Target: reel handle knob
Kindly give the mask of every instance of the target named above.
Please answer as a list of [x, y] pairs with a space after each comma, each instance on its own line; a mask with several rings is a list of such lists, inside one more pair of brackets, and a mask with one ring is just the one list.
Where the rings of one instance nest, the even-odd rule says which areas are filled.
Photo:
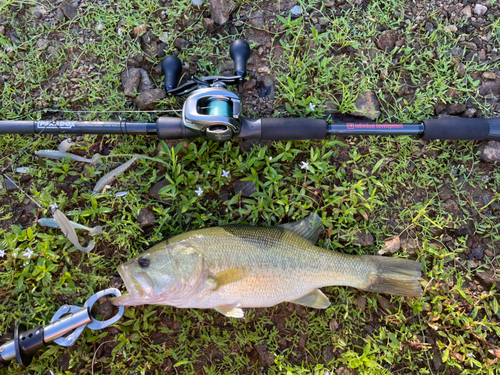
[[248, 43], [244, 40], [239, 39], [231, 43], [230, 48], [230, 55], [234, 63], [235, 71], [236, 75], [243, 77], [246, 73], [247, 69], [247, 61], [250, 56], [251, 51]]
[[173, 89], [177, 87], [182, 70], [182, 64], [180, 60], [175, 56], [166, 56], [161, 63], [161, 68], [163, 73], [165, 77], [164, 79], [165, 89], [168, 91]]

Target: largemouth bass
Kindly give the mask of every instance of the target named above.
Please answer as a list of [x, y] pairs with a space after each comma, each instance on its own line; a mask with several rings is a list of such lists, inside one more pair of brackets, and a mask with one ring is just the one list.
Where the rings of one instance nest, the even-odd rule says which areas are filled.
[[272, 227], [260, 227], [232, 225], [190, 231], [159, 243], [135, 258], [119, 266], [118, 270], [129, 293], [111, 300], [113, 304], [120, 306], [151, 304], [162, 304], [185, 308], [212, 308], [227, 316], [240, 318], [244, 317], [243, 308], [270, 307], [282, 302], [291, 302], [315, 308], [325, 309], [330, 305], [330, 301], [318, 288], [326, 286], [349, 286], [367, 291], [405, 296], [421, 296], [423, 292], [418, 279], [421, 274], [421, 263], [407, 259], [365, 255], [361, 256], [344, 254], [314, 246], [322, 226], [320, 217], [314, 214], [299, 222]]

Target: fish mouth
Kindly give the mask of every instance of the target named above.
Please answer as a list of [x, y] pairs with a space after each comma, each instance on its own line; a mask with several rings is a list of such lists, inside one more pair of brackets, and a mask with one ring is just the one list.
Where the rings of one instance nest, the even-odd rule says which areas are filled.
[[139, 280], [135, 277], [133, 273], [129, 271], [125, 264], [123, 264], [118, 267], [118, 272], [124, 283], [126, 289], [128, 293], [112, 299], [111, 301], [114, 305], [119, 306], [123, 306], [138, 305], [144, 303], [140, 301], [144, 298], [145, 293], [143, 288]]

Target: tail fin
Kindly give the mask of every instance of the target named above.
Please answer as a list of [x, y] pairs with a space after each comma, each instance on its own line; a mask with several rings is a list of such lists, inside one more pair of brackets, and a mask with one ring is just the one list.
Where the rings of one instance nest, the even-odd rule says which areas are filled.
[[391, 294], [402, 296], [423, 296], [423, 291], [418, 279], [421, 275], [421, 263], [407, 259], [366, 255], [362, 258], [371, 262], [374, 266], [374, 271], [369, 277], [369, 284], [364, 290], [372, 292]]

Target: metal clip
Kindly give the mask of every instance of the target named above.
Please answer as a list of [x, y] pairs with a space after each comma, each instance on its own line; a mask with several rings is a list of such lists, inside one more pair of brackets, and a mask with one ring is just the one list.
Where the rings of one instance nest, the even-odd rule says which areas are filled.
[[51, 320], [51, 324], [57, 321], [65, 314], [73, 314], [83, 309], [87, 310], [91, 322], [77, 327], [68, 337], [60, 337], [54, 340], [55, 343], [61, 346], [68, 347], [74, 344], [85, 328], [87, 327], [92, 330], [98, 330], [103, 329], [117, 322], [124, 314], [124, 306], [119, 307], [118, 313], [113, 317], [105, 321], [99, 321], [92, 317], [90, 313], [95, 302], [102, 297], [108, 295], [114, 295], [115, 297], [122, 296], [119, 290], [115, 288], [109, 288], [99, 292], [90, 297], [81, 308], [77, 306], [69, 305], [62, 306], [54, 315]]

